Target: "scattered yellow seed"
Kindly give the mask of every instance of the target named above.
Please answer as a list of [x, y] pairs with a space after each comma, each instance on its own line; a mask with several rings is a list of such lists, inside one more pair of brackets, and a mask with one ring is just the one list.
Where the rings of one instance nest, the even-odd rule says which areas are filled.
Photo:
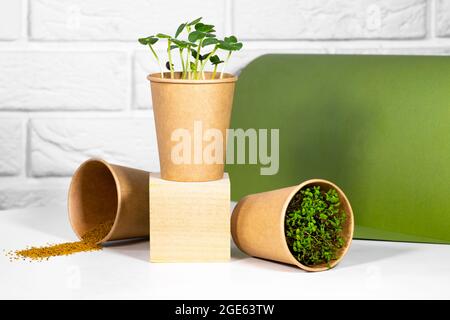
[[47, 260], [51, 257], [58, 256], [65, 256], [80, 252], [84, 252], [100, 250], [102, 249], [102, 245], [97, 243], [101, 240], [109, 233], [113, 225], [114, 221], [108, 221], [97, 226], [85, 233], [80, 241], [52, 245], [48, 244], [42, 247], [30, 247], [20, 250], [6, 252], [6, 255], [11, 262], [16, 260], [23, 259], [21, 260], [40, 261]]

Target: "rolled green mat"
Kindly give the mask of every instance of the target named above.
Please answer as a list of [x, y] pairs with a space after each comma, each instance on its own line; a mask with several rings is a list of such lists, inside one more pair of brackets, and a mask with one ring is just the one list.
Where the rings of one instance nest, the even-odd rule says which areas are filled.
[[[261, 168], [271, 166], [262, 164], [259, 157], [257, 164], [228, 164], [226, 170], [230, 173], [233, 201], [248, 194], [275, 189], [313, 178], [323, 178], [334, 182], [345, 191], [353, 207], [356, 225], [355, 238], [444, 243], [450, 243], [450, 57], [440, 56], [302, 55], [268, 55], [256, 59], [243, 70], [236, 88], [231, 128], [269, 129], [267, 136], [270, 142], [270, 129], [279, 129], [279, 171], [273, 175], [261, 175]], [[236, 155], [237, 144], [233, 147]]]

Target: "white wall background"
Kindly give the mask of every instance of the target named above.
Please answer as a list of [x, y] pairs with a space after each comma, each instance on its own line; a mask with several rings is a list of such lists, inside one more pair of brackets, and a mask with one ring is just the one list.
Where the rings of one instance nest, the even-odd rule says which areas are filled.
[[89, 157], [98, 156], [114, 162], [155, 171], [159, 167], [154, 132], [149, 89], [146, 74], [157, 69], [149, 53], [136, 42], [136, 38], [158, 32], [173, 33], [181, 21], [203, 16], [225, 34], [235, 34], [244, 40], [244, 50], [231, 59], [231, 71], [236, 72], [257, 56], [271, 52], [318, 53], [436, 54], [450, 55], [450, 0], [208, 0], [0, 0], [0, 210], [15, 208], [65, 203], [67, 189], [71, 174], [80, 163]]

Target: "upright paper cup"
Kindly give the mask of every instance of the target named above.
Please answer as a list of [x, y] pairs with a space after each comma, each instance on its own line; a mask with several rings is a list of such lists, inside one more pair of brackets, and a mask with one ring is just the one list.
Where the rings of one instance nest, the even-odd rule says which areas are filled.
[[149, 191], [148, 186], [149, 172], [111, 164], [101, 159], [90, 159], [83, 163], [77, 170], [72, 179], [69, 191], [68, 204], [69, 218], [74, 231], [80, 239], [88, 231], [100, 224], [109, 221], [115, 221], [110, 231], [99, 243], [114, 240], [145, 237], [149, 237]]
[[[336, 266], [346, 253], [351, 244], [354, 226], [353, 212], [349, 201], [343, 191], [338, 187], [329, 181], [318, 179], [314, 179], [303, 182], [299, 185], [262, 193], [255, 194], [247, 196], [240, 200], [233, 212], [231, 223], [231, 228], [233, 239], [237, 246], [244, 252], [252, 256], [294, 265], [307, 271], [323, 271]], [[288, 246], [285, 235], [285, 217], [287, 208], [291, 200], [300, 189], [313, 186], [320, 186], [322, 190], [327, 190], [333, 188], [338, 192], [341, 203], [341, 208], [347, 213], [347, 218], [343, 230], [343, 237], [346, 243], [344, 247], [339, 250], [338, 255], [338, 259], [331, 261], [329, 266], [326, 264], [311, 266], [302, 265], [292, 254]]]
[[[223, 79], [211, 79], [211, 72], [205, 72], [205, 80], [181, 80], [179, 72], [175, 74], [175, 79], [170, 79], [170, 73], [166, 73], [163, 79], [159, 73], [152, 74], [148, 76], [151, 84], [152, 98], [161, 170], [161, 177], [166, 180], [188, 182], [217, 180], [223, 178], [226, 147], [226, 130], [229, 126], [232, 107], [235, 84], [238, 78], [230, 74], [224, 74]], [[212, 137], [207, 136], [209, 129], [218, 129], [222, 136], [222, 148], [219, 163], [211, 163], [202, 159], [203, 151], [211, 142]], [[190, 150], [183, 150], [188, 154], [190, 161], [173, 161], [172, 154], [173, 147], [181, 142], [180, 138], [177, 133], [187, 133], [190, 137]], [[198, 136], [200, 126], [203, 135]], [[175, 141], [171, 140], [174, 136]]]

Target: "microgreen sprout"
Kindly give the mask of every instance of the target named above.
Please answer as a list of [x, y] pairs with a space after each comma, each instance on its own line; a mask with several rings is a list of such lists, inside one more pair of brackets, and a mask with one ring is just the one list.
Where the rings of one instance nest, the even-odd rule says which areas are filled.
[[231, 36], [229, 37], [225, 37], [223, 41], [220, 41], [219, 48], [228, 52], [223, 68], [220, 77], [221, 79], [225, 70], [225, 68], [230, 58], [233, 51], [238, 51], [243, 47], [242, 43], [238, 42], [237, 38], [235, 36]]
[[[207, 63], [210, 62], [213, 68], [212, 75], [212, 79], [216, 79], [217, 68], [220, 63], [224, 64], [219, 77], [222, 78], [227, 64], [233, 51], [239, 51], [243, 46], [235, 36], [226, 37], [222, 40], [217, 39], [216, 34], [215, 26], [201, 22], [201, 17], [189, 22], [181, 23], [176, 30], [173, 37], [167, 34], [159, 33], [154, 36], [139, 39], [138, 42], [149, 47], [161, 70], [161, 77], [164, 78], [164, 73], [160, 60], [153, 47], [158, 40], [167, 40], [167, 50], [168, 60], [165, 65], [170, 72], [170, 76], [173, 80], [175, 76], [175, 66], [173, 62], [172, 50], [178, 49], [181, 63], [181, 79], [205, 79], [205, 68]], [[218, 54], [222, 50], [226, 55], [225, 61], [221, 59]], [[202, 54], [201, 49], [206, 50], [206, 47], [211, 48], [209, 52]], [[187, 40], [179, 39], [185, 32], [187, 36]], [[183, 53], [186, 49], [186, 54]]]
[[161, 77], [163, 78], [164, 76], [163, 69], [160, 62], [159, 58], [153, 47], [153, 46], [159, 39], [153, 36], [150, 36], [145, 38], [141, 38], [137, 41], [143, 45], [148, 45], [156, 60], [160, 68]]

